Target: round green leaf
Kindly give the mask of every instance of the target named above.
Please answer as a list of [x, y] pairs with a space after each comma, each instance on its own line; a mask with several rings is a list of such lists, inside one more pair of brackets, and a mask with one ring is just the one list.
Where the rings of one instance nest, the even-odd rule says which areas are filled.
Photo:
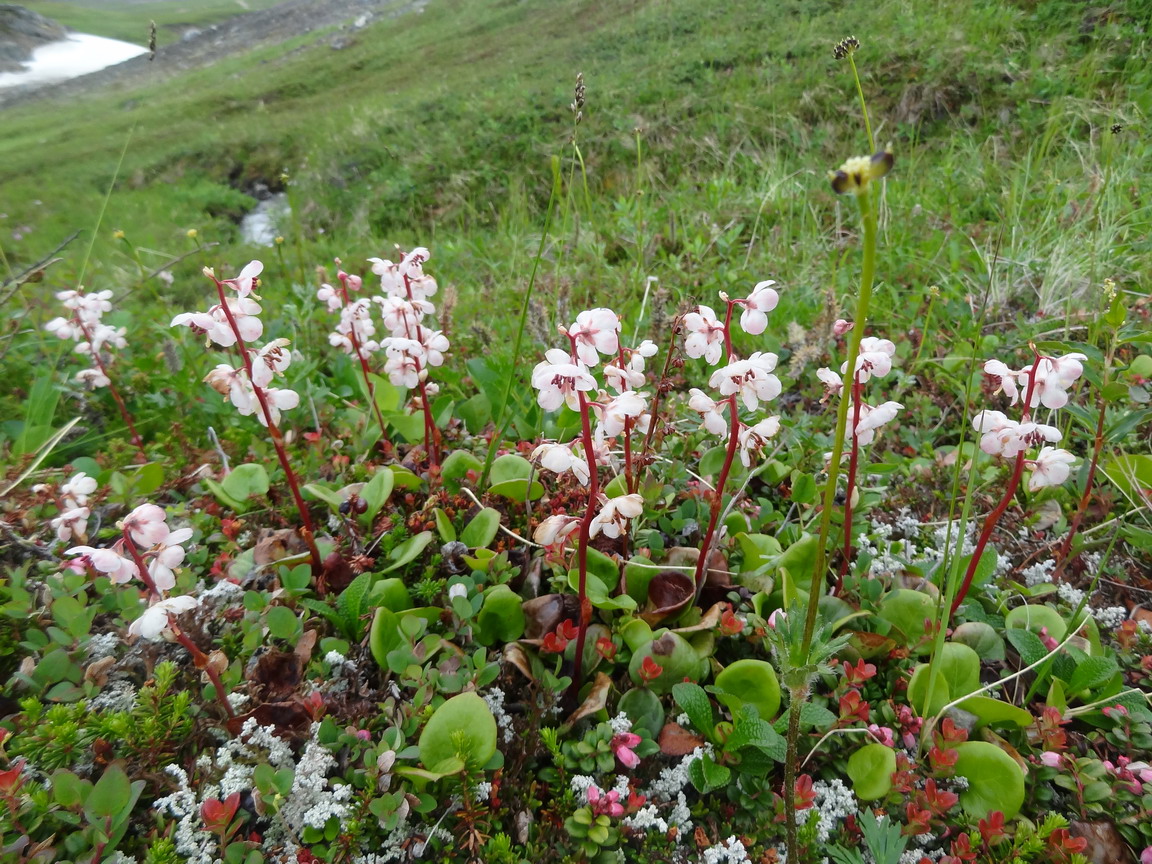
[[882, 600], [878, 613], [879, 617], [890, 623], [899, 633], [905, 645], [916, 645], [925, 633], [924, 621], [935, 617], [935, 601], [925, 593], [909, 589], [900, 588], [891, 592]]
[[431, 772], [443, 774], [455, 773], [468, 767], [479, 771], [496, 753], [497, 724], [490, 708], [480, 696], [473, 692], [458, 694], [443, 703], [432, 715], [420, 736], [418, 746], [420, 760]]
[[1027, 629], [1038, 634], [1042, 628], [1047, 628], [1047, 635], [1058, 641], [1062, 640], [1067, 633], [1067, 625], [1056, 610], [1049, 606], [1036, 604], [1027, 604], [1012, 609], [1005, 618], [1005, 626], [1009, 628], [1018, 628]]
[[892, 788], [891, 776], [896, 770], [896, 757], [893, 749], [875, 742], [864, 745], [848, 758], [847, 772], [853, 784], [853, 789], [858, 799], [865, 801], [882, 799]]
[[992, 811], [1001, 810], [1007, 823], [1016, 817], [1023, 803], [1025, 792], [1024, 776], [1018, 764], [1002, 749], [991, 743], [979, 741], [970, 741], [957, 744], [955, 749], [959, 754], [955, 768], [956, 774], [968, 779], [968, 788], [960, 793], [960, 802], [965, 811], [974, 819], [984, 818]]
[[723, 691], [718, 697], [733, 711], [737, 710], [740, 704], [749, 704], [755, 706], [762, 720], [772, 720], [780, 706], [780, 688], [775, 670], [768, 662], [755, 659], [741, 659], [731, 664], [718, 674], [715, 681], [716, 687]]

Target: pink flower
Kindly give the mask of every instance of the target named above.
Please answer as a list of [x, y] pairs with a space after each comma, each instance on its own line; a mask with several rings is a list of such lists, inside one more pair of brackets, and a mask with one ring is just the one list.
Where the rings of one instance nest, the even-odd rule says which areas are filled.
[[1063, 483], [1068, 478], [1072, 464], [1076, 461], [1076, 457], [1066, 450], [1044, 446], [1035, 460], [1028, 460], [1026, 464], [1032, 468], [1032, 473], [1028, 485], [1029, 491], [1035, 491], [1048, 486], [1057, 486]]
[[178, 596], [156, 601], [138, 618], [129, 625], [129, 634], [140, 636], [149, 640], [155, 640], [161, 638], [164, 632], [169, 630], [169, 616], [181, 614], [200, 605], [200, 599], [189, 596]]
[[822, 402], [832, 397], [839, 397], [843, 389], [843, 382], [841, 376], [828, 367], [821, 367], [816, 371], [817, 376], [825, 386], [825, 395]]
[[744, 307], [740, 320], [740, 326], [746, 332], [752, 335], [760, 335], [765, 331], [767, 324], [767, 313], [775, 309], [779, 301], [779, 295], [771, 286], [777, 283], [771, 280], [758, 282], [752, 292], [745, 300], [741, 301]]
[[848, 321], [844, 319], [837, 319], [834, 323], [832, 329], [833, 335], [839, 337], [850, 331], [854, 326], [854, 322]]
[[150, 547], [162, 542], [168, 537], [170, 530], [166, 523], [166, 512], [156, 504], [145, 503], [132, 510], [121, 524], [135, 542], [144, 547]]
[[539, 406], [549, 411], [558, 409], [562, 404], [566, 404], [574, 410], [580, 410], [578, 393], [596, 390], [596, 383], [583, 363], [574, 363], [568, 353], [559, 349], [549, 349], [545, 354], [546, 360], [538, 364], [533, 371], [531, 381], [533, 387], [539, 391], [537, 398]]
[[1053, 768], [1059, 768], [1063, 762], [1063, 755], [1054, 751], [1045, 751], [1040, 754], [1040, 760], [1043, 765]]
[[[890, 340], [873, 337], [866, 337], [861, 340], [855, 366], [856, 378], [862, 383], [868, 381], [872, 376], [885, 377], [891, 370], [892, 362], [895, 352], [895, 345]], [[847, 361], [841, 365], [841, 374], [847, 374]]]
[[983, 371], [995, 384], [996, 388], [994, 392], [998, 393], [1002, 391], [1009, 396], [1013, 405], [1018, 401], [1018, 393], [1016, 382], [1019, 373], [1011, 369], [1001, 361], [993, 359], [988, 361], [984, 364]]
[[642, 739], [634, 733], [622, 733], [614, 736], [611, 742], [612, 749], [617, 759], [628, 769], [633, 769], [639, 765], [641, 759], [632, 749], [640, 744]]
[[1145, 848], [1141, 854], [1140, 864], [1152, 864], [1152, 846], [1150, 846]]
[[781, 609], [777, 609], [770, 614], [767, 620], [768, 625], [773, 629], [777, 628], [778, 623], [782, 623], [787, 619], [787, 614]]
[[575, 323], [567, 332], [574, 341], [576, 354], [580, 361], [589, 367], [599, 364], [599, 354], [611, 356], [617, 354], [619, 350], [618, 336], [621, 326], [619, 319], [612, 310], [605, 308], [597, 308], [579, 313]]
[[893, 730], [888, 727], [881, 727], [876, 724], [870, 724], [867, 728], [877, 741], [887, 747], [894, 747], [894, 737]]
[[264, 264], [257, 260], [253, 260], [248, 263], [235, 279], [222, 280], [222, 284], [229, 286], [236, 291], [238, 297], [244, 298], [253, 292], [259, 283], [258, 277], [262, 272]]
[[613, 818], [618, 818], [624, 814], [624, 808], [619, 802], [619, 793], [615, 790], [604, 793], [596, 785], [590, 785], [586, 793], [588, 802], [594, 815], [607, 815]]
[[713, 310], [706, 306], [699, 306], [696, 311], [686, 314], [681, 322], [687, 334], [685, 341], [685, 353], [691, 358], [696, 359], [703, 357], [710, 366], [719, 362], [724, 346], [724, 327], [718, 320]]
[[[1035, 382], [1029, 407], [1035, 408], [1039, 403], [1050, 409], [1059, 409], [1068, 403], [1067, 389], [1084, 373], [1081, 361], [1088, 359], [1085, 354], [1074, 353], [1058, 358], [1041, 358], [1036, 364]], [[1029, 365], [1018, 373], [1018, 379], [1022, 388], [1027, 388], [1029, 376], [1033, 367]]]
[[586, 456], [576, 454], [575, 449], [578, 444], [577, 440], [567, 445], [556, 442], [545, 442], [536, 447], [532, 454], [532, 460], [538, 460], [541, 468], [560, 474], [571, 471], [582, 485], [587, 485], [590, 480], [590, 473]]
[[1048, 650], [1051, 651], [1055, 650], [1059, 644], [1058, 640], [1049, 635], [1048, 631], [1046, 626], [1042, 626], [1038, 635], [1041, 641]]
[[760, 401], [769, 401], [781, 393], [781, 384], [778, 378], [772, 373], [777, 364], [777, 355], [765, 352], [755, 352], [746, 359], [734, 362], [715, 371], [709, 381], [709, 386], [718, 388], [722, 396], [740, 395], [747, 409], [752, 412], [758, 408]]

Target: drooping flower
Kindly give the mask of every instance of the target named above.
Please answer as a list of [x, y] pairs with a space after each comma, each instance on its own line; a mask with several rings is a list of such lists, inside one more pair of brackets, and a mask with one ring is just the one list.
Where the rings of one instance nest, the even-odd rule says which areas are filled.
[[748, 410], [755, 411], [761, 401], [768, 401], [780, 394], [782, 388], [779, 379], [772, 373], [776, 366], [777, 355], [766, 352], [755, 352], [746, 359], [737, 361], [714, 371], [709, 382], [710, 387], [718, 388], [720, 393], [725, 396], [739, 394]]
[[619, 802], [619, 791], [613, 790], [603, 793], [594, 783], [587, 788], [586, 796], [593, 813], [597, 815], [606, 815], [617, 819], [624, 814], [624, 807]]
[[164, 541], [171, 533], [166, 521], [166, 512], [156, 504], [146, 503], [137, 507], [127, 515], [121, 524], [123, 528], [136, 543], [144, 547], [150, 547]]
[[[616, 437], [624, 431], [626, 418], [638, 419], [647, 411], [647, 395], [634, 390], [626, 390], [617, 396], [605, 402], [595, 402], [592, 406], [600, 425], [600, 431], [609, 438]], [[602, 397], [608, 394], [601, 393]]]
[[752, 292], [743, 302], [744, 307], [740, 319], [740, 326], [746, 332], [752, 335], [760, 335], [766, 330], [768, 318], [766, 314], [777, 307], [779, 300], [779, 294], [771, 286], [777, 284], [772, 280], [758, 282]]
[[156, 588], [161, 591], [170, 591], [175, 585], [175, 571], [182, 563], [186, 554], [183, 544], [192, 537], [192, 528], [184, 528], [173, 531], [150, 552], [151, 558], [148, 564], [148, 571]]
[[252, 260], [243, 268], [238, 276], [232, 279], [221, 280], [221, 284], [225, 285], [233, 289], [239, 298], [245, 298], [252, 293], [259, 284], [259, 276], [263, 270], [263, 263], [258, 260]]
[[827, 401], [828, 399], [840, 396], [843, 390], [843, 382], [842, 377], [828, 367], [821, 367], [816, 371], [817, 376], [825, 386], [825, 394], [821, 401]]
[[[1039, 403], [1052, 410], [1064, 407], [1068, 401], [1067, 391], [1083, 373], [1082, 361], [1087, 359], [1085, 354], [1073, 353], [1059, 358], [1042, 357], [1036, 362], [1035, 382], [1028, 408], [1035, 408]], [[1033, 368], [1030, 364], [1018, 373], [1018, 379], [1021, 387], [1027, 391], [1029, 377]]]
[[169, 616], [181, 614], [199, 606], [200, 602], [199, 598], [184, 595], [158, 600], [150, 605], [141, 616], [131, 623], [129, 627], [129, 633], [150, 640], [161, 639], [164, 632], [170, 629]]
[[714, 365], [720, 360], [724, 347], [724, 327], [710, 307], [701, 305], [694, 311], [686, 314], [682, 320], [682, 325], [687, 333], [685, 340], [685, 352], [688, 357], [695, 359], [703, 357], [709, 365]]
[[1030, 460], [1026, 463], [1033, 469], [1028, 485], [1029, 490], [1034, 492], [1044, 487], [1060, 485], [1068, 478], [1072, 464], [1076, 461], [1076, 457], [1066, 450], [1045, 446], [1040, 451], [1035, 460]]
[[[866, 337], [861, 340], [855, 365], [856, 377], [861, 383], [865, 383], [872, 377], [884, 377], [891, 371], [892, 359], [895, 354], [895, 345], [890, 340], [873, 337]], [[847, 374], [847, 360], [841, 366], [841, 374]]]
[[740, 459], [745, 468], [750, 467], [752, 452], [759, 453], [766, 445], [770, 439], [776, 436], [781, 426], [779, 417], [772, 416], [761, 421], [752, 426], [744, 426], [739, 433]]
[[[861, 402], [860, 422], [855, 426], [854, 432], [858, 445], [866, 446], [872, 443], [879, 428], [894, 419], [897, 414], [904, 406], [894, 401], [889, 401], [874, 407]], [[853, 436], [853, 430], [849, 427], [849, 436]], [[850, 406], [848, 411], [853, 412], [854, 408]]]
[[722, 412], [727, 402], [715, 402], [706, 394], [697, 388], [690, 389], [689, 408], [701, 414], [704, 426], [707, 431], [724, 439], [727, 435], [728, 425]]
[[537, 398], [538, 404], [546, 410], [555, 410], [565, 403], [574, 410], [580, 410], [578, 392], [587, 392], [596, 390], [596, 382], [583, 363], [574, 362], [568, 353], [559, 349], [549, 349], [545, 354], [546, 360], [538, 364], [533, 371], [531, 381], [533, 387], [539, 391]]
[[534, 541], [541, 546], [551, 546], [563, 540], [577, 528], [580, 522], [578, 518], [562, 514], [558, 514], [549, 517], [542, 521], [535, 531], [533, 537]]
[[605, 308], [596, 308], [579, 313], [575, 323], [567, 332], [574, 341], [576, 354], [581, 362], [590, 367], [598, 365], [600, 353], [611, 357], [619, 352], [618, 336], [621, 326], [619, 319], [612, 310]]
[[286, 348], [291, 342], [287, 339], [282, 338], [273, 340], [254, 353], [252, 360], [253, 372], [253, 383], [260, 387], [267, 387], [271, 382], [275, 374], [283, 374], [290, 364], [291, 360], [291, 351]]
[[592, 519], [589, 530], [589, 536], [594, 537], [601, 533], [610, 538], [617, 538], [627, 530], [629, 520], [642, 516], [644, 503], [641, 495], [634, 493], [610, 498], [602, 498], [603, 505], [599, 513]]
[[1011, 369], [1001, 361], [993, 359], [986, 362], [983, 368], [984, 374], [990, 378], [995, 385], [995, 393], [1003, 392], [1011, 398], [1011, 404], [1015, 405], [1019, 397], [1016, 382], [1019, 373]]
[[73, 547], [64, 552], [69, 556], [79, 556], [79, 560], [83, 561], [99, 572], [104, 573], [115, 584], [124, 584], [137, 576], [137, 567], [133, 561], [123, 556], [120, 551], [123, 547], [123, 541], [119, 541], [110, 548], [99, 549], [84, 545]]
[[588, 485], [590, 478], [590, 472], [586, 456], [581, 452], [578, 456], [575, 448], [583, 449], [578, 439], [568, 444], [564, 444], [557, 442], [545, 442], [537, 446], [532, 453], [532, 460], [539, 462], [541, 468], [549, 470], [557, 474], [564, 474], [570, 470], [582, 485]]
[[614, 735], [610, 745], [616, 757], [626, 769], [635, 769], [640, 763], [640, 757], [635, 753], [633, 748], [637, 747], [642, 741], [641, 736], [628, 732]]

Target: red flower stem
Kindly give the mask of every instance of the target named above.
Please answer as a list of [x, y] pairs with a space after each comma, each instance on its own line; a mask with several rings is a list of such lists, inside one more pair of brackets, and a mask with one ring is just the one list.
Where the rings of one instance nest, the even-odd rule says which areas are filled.
[[122, 418], [130, 433], [133, 443], [138, 449], [144, 461], [148, 461], [149, 458], [142, 441], [135, 427], [125, 402], [112, 380], [88, 329], [82, 320], [77, 316], [76, 321], [92, 349], [91, 354], [100, 371], [109, 382], [107, 386], [117, 405]]
[[148, 599], [154, 598], [159, 599], [161, 595], [160, 591], [156, 587], [153, 581], [145, 563], [127, 529], [125, 527], [122, 531], [123, 539], [138, 569], [139, 576], [146, 586], [149, 592]]
[[[700, 597], [706, 577], [707, 564], [713, 539], [720, 513], [723, 493], [739, 442], [739, 434], [741, 426], [738, 414], [737, 394], [733, 393], [728, 398], [730, 421], [729, 441], [724, 462], [714, 491], [709, 523], [697, 563], [694, 579], [696, 599]], [[728, 362], [731, 363], [734, 359], [731, 336], [731, 321], [733, 310], [737, 301], [728, 300], [723, 330]]]
[[638, 459], [638, 463], [642, 468], [646, 466], [647, 456], [652, 447], [656, 430], [661, 396], [665, 389], [670, 387], [668, 380], [670, 370], [675, 352], [675, 345], [679, 330], [681, 315], [673, 321], [663, 369], [656, 388], [650, 413], [651, 419], [648, 430], [645, 436]]
[[218, 673], [202, 650], [181, 630], [169, 615], [169, 627], [173, 632], [180, 644], [186, 648], [192, 656], [194, 665], [206, 673], [214, 687], [217, 699], [230, 719], [235, 719], [235, 712], [228, 700], [225, 689]]
[[1053, 582], [1057, 581], [1061, 576], [1066, 565], [1074, 537], [1078, 531], [1090, 501], [1093, 484], [1104, 442], [1104, 428], [1106, 403], [1102, 395], [1099, 400], [1099, 411], [1095, 434], [1093, 452], [1086, 480], [1086, 484], [1066, 537], [1057, 555], [1058, 563], [1053, 573]]
[[598, 502], [598, 471], [589, 416], [590, 410], [583, 391], [578, 391], [582, 428], [582, 441], [589, 469], [589, 491], [586, 511], [581, 522], [577, 555], [578, 563], [578, 600], [580, 608], [580, 619], [576, 638], [575, 665], [571, 692], [574, 697], [578, 697], [583, 675], [583, 659], [587, 628], [590, 622], [591, 611], [587, 596], [587, 553], [590, 540], [590, 529]]
[[741, 424], [738, 414], [737, 394], [732, 394], [728, 399], [729, 410], [731, 423], [728, 446], [725, 458], [713, 495], [709, 523], [697, 563], [694, 578], [696, 598], [700, 597], [706, 577], [707, 562], [722, 507], [723, 492], [739, 445], [739, 435]]
[[854, 374], [852, 387], [853, 415], [851, 423], [852, 441], [849, 469], [846, 481], [846, 499], [844, 517], [844, 537], [843, 558], [834, 593], [839, 594], [842, 589], [844, 580], [850, 568], [852, 543], [853, 498], [858, 467], [859, 446], [856, 430], [860, 422], [862, 387], [858, 374]]
[[[1025, 460], [1025, 450], [1017, 454], [1013, 472], [1004, 495], [996, 507], [985, 520], [982, 530], [960, 586], [950, 608], [949, 616], [954, 615], [968, 593], [980, 560], [993, 530], [1013, 499], [1023, 473]], [[1029, 376], [1028, 385], [1023, 403], [1022, 422], [1028, 422], [1030, 415], [1030, 403], [1034, 391], [1037, 368], [1040, 356], [1034, 352], [1034, 359]]]
[[[380, 428], [382, 440], [387, 443], [388, 439], [385, 423], [375, 397], [375, 387], [369, 376], [370, 372], [367, 362], [362, 354], [354, 323], [349, 332], [350, 340], [360, 364], [367, 392]], [[351, 306], [351, 302], [347, 290], [346, 275], [342, 272], [337, 275], [341, 286], [341, 293], [345, 307]]]
[[293, 497], [302, 521], [301, 534], [309, 550], [312, 563], [312, 570], [316, 583], [317, 593], [322, 596], [326, 593], [323, 575], [323, 562], [315, 541], [313, 524], [308, 510], [304, 503], [296, 477], [291, 466], [284, 446], [282, 433], [274, 421], [263, 389], [255, 384], [251, 359], [227, 300], [222, 282], [212, 277], [217, 289], [221, 305], [237, 342], [237, 346], [250, 383], [256, 396], [268, 428], [279, 461], [284, 471]]

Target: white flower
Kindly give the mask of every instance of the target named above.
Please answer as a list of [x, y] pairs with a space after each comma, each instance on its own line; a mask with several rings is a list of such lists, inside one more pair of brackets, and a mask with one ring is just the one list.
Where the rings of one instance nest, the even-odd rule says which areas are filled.
[[619, 392], [640, 387], [645, 383], [645, 358], [653, 356], [657, 353], [657, 346], [649, 340], [644, 340], [639, 347], [628, 351], [628, 359], [625, 365], [621, 366], [618, 358], [605, 365], [604, 372], [605, 379], [608, 386]]
[[746, 426], [742, 428], [739, 434], [740, 456], [742, 463], [746, 468], [751, 466], [751, 452], [760, 452], [770, 439], [777, 435], [781, 425], [778, 417], [773, 416], [765, 419], [750, 427]]
[[594, 403], [592, 407], [599, 421], [602, 433], [608, 437], [616, 437], [624, 431], [626, 418], [639, 418], [647, 409], [647, 395], [634, 390], [626, 390], [614, 398], [604, 403]]
[[533, 536], [535, 542], [542, 546], [551, 546], [563, 540], [577, 528], [580, 522], [578, 518], [561, 514], [548, 517], [537, 526]]
[[152, 640], [160, 639], [163, 632], [169, 628], [169, 615], [177, 615], [188, 611], [200, 605], [199, 598], [183, 595], [160, 600], [154, 603], [138, 618], [129, 625], [129, 634]]
[[74, 377], [80, 383], [93, 388], [97, 388], [109, 386], [111, 382], [107, 375], [102, 372], [97, 368], [91, 368], [78, 371]]
[[97, 482], [95, 478], [89, 476], [84, 472], [76, 472], [66, 483], [61, 486], [60, 491], [67, 504], [74, 507], [86, 504], [88, 497], [94, 493], [97, 487]]
[[270, 418], [265, 416], [263, 409], [255, 413], [258, 421], [267, 428], [270, 419], [273, 425], [279, 426], [281, 418], [281, 411], [296, 408], [299, 403], [299, 395], [294, 390], [278, 388], [266, 388], [264, 392], [267, 409]]
[[1040, 441], [1057, 442], [1061, 440], [1063, 434], [1054, 427], [1031, 422], [1021, 423], [1008, 418], [1001, 412], [984, 410], [975, 415], [972, 422], [975, 430], [982, 433], [981, 448], [986, 453], [1012, 458]]
[[603, 532], [606, 537], [617, 538], [627, 529], [629, 519], [638, 518], [643, 512], [643, 499], [641, 495], [634, 493], [608, 499], [601, 496], [603, 503], [602, 509], [591, 521], [589, 532], [589, 537], [594, 537]]
[[468, 593], [467, 586], [462, 583], [455, 583], [449, 587], [447, 594], [450, 601], [457, 597], [466, 598]]
[[424, 353], [425, 365], [433, 367], [438, 367], [444, 364], [444, 354], [450, 347], [449, 339], [439, 330], [431, 330], [425, 327], [417, 326], [417, 338], [421, 344]]
[[685, 353], [691, 358], [696, 359], [703, 357], [709, 365], [714, 365], [720, 360], [724, 345], [724, 328], [711, 308], [706, 306], [699, 306], [696, 311], [686, 314], [681, 322], [688, 334], [685, 340]]
[[274, 374], [282, 374], [291, 363], [291, 351], [285, 348], [291, 342], [287, 339], [281, 338], [273, 340], [257, 351], [252, 359], [253, 373], [252, 381], [256, 386], [267, 387], [273, 379]]
[[825, 386], [825, 395], [821, 401], [825, 401], [830, 398], [841, 396], [843, 389], [843, 382], [842, 377], [828, 367], [821, 367], [816, 371], [817, 376]]
[[122, 556], [119, 551], [122, 545], [122, 541], [118, 541], [111, 549], [98, 549], [88, 546], [78, 546], [68, 549], [65, 554], [71, 556], [79, 556], [88, 563], [96, 570], [107, 575], [114, 584], [123, 584], [129, 581], [137, 575], [137, 569], [134, 562]]
[[[1050, 409], [1059, 409], [1068, 403], [1067, 389], [1084, 373], [1081, 361], [1088, 359], [1084, 354], [1072, 353], [1059, 358], [1041, 358], [1036, 364], [1035, 382], [1028, 408], [1035, 408], [1039, 403]], [[1018, 373], [1019, 384], [1027, 393], [1028, 381], [1032, 368], [1031, 364]]]
[[257, 260], [248, 262], [237, 277], [227, 280], [222, 280], [222, 284], [229, 286], [236, 291], [238, 297], [245, 298], [252, 293], [259, 283], [258, 277], [262, 272], [264, 264]]
[[183, 561], [186, 554], [182, 544], [192, 537], [192, 528], [183, 528], [171, 532], [163, 543], [159, 544], [152, 552], [153, 556], [147, 567], [154, 585], [161, 591], [169, 591], [175, 584], [175, 570]]
[[384, 326], [393, 333], [398, 334], [404, 332], [407, 328], [420, 323], [426, 314], [431, 314], [434, 308], [431, 303], [423, 300], [410, 300], [405, 297], [397, 296], [382, 297], [378, 296], [371, 299], [380, 306]]
[[166, 512], [156, 504], [146, 503], [137, 507], [120, 523], [122, 527], [137, 544], [146, 547], [150, 547], [164, 541], [171, 532], [166, 523]]
[[711, 387], [718, 387], [721, 394], [725, 396], [739, 394], [748, 410], [756, 410], [760, 402], [773, 399], [782, 391], [779, 379], [772, 373], [777, 363], [777, 355], [765, 352], [756, 352], [746, 359], [732, 363], [715, 371], [709, 381]]
[[1028, 486], [1029, 490], [1034, 492], [1044, 487], [1060, 485], [1068, 478], [1072, 464], [1076, 461], [1076, 457], [1066, 450], [1045, 446], [1040, 451], [1035, 460], [1029, 460], [1028, 464], [1033, 469]]
[[330, 312], [334, 312], [340, 309], [343, 305], [343, 300], [340, 291], [330, 284], [324, 283], [317, 292], [317, 299], [325, 302]]
[[693, 387], [690, 391], [689, 407], [693, 410], [700, 413], [703, 420], [703, 424], [707, 431], [724, 439], [727, 435], [728, 425], [721, 410], [727, 403], [714, 401], [702, 391]]
[[993, 359], [986, 362], [983, 368], [984, 373], [996, 383], [995, 393], [1002, 391], [1009, 396], [1013, 405], [1017, 402], [1019, 397], [1016, 382], [1019, 373], [1011, 369], [1001, 361]]
[[583, 455], [576, 455], [575, 448], [579, 446], [577, 440], [567, 445], [556, 442], [546, 442], [536, 447], [531, 458], [539, 461], [540, 466], [557, 474], [562, 474], [570, 470], [582, 485], [588, 485], [590, 478], [590, 472], [587, 460]]
[[[892, 359], [895, 353], [895, 345], [890, 340], [871, 337], [866, 337], [861, 340], [855, 366], [857, 379], [862, 383], [867, 382], [872, 376], [883, 377], [891, 371]], [[847, 368], [847, 361], [841, 365], [841, 374], [846, 374]]]
[[752, 335], [760, 335], [765, 331], [767, 324], [767, 313], [775, 309], [779, 301], [779, 295], [771, 286], [777, 283], [771, 280], [759, 282], [754, 288], [752, 293], [743, 301], [744, 309], [740, 318], [740, 326], [746, 332]]
[[568, 335], [574, 340], [576, 354], [580, 361], [588, 366], [598, 365], [600, 354], [611, 356], [616, 355], [619, 350], [618, 336], [621, 326], [619, 319], [612, 310], [605, 308], [596, 308], [579, 313], [575, 323], [568, 331]]
[[565, 403], [574, 410], [580, 410], [578, 393], [596, 390], [596, 383], [583, 363], [573, 363], [570, 355], [559, 349], [549, 349], [546, 353], [546, 360], [536, 365], [533, 371], [531, 381], [533, 387], [539, 391], [537, 398], [538, 404], [546, 410], [555, 410]]
[[69, 541], [74, 535], [81, 539], [86, 539], [86, 526], [90, 511], [87, 506], [77, 506], [66, 510], [51, 520], [51, 525], [60, 541], [65, 542]]
[[[862, 402], [860, 406], [860, 419], [854, 430], [858, 445], [865, 446], [871, 444], [875, 437], [877, 429], [894, 419], [898, 411], [905, 406], [891, 400], [875, 407]], [[849, 406], [849, 412], [854, 411], [853, 406]], [[853, 431], [849, 429], [849, 436]]]

